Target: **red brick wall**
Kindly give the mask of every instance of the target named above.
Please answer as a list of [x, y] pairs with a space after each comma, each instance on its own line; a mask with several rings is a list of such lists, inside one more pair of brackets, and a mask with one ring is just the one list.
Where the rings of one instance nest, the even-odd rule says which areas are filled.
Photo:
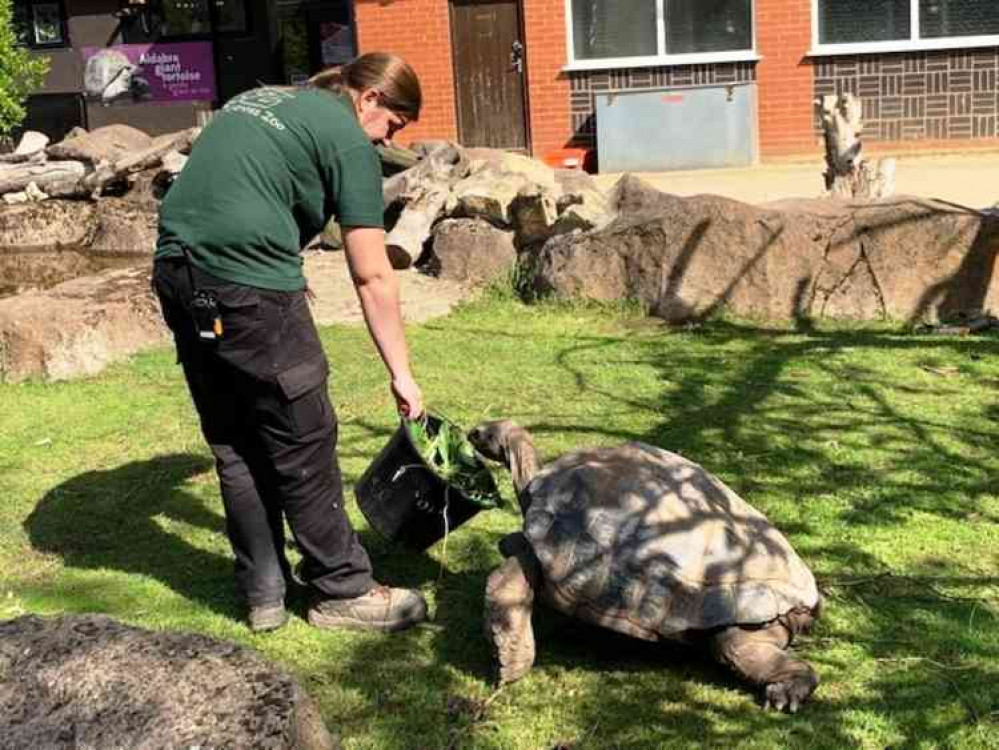
[[[754, 73], [758, 86], [761, 159], [767, 161], [789, 157], [816, 156], [822, 153], [821, 137], [814, 127], [812, 102], [816, 92], [815, 64], [806, 56], [811, 44], [811, 0], [755, 0], [755, 24], [758, 52], [761, 58]], [[420, 122], [404, 130], [399, 139], [404, 142], [429, 138], [457, 138], [453, 69], [450, 39], [448, 0], [354, 0], [360, 51], [387, 50], [401, 55], [413, 65], [422, 80], [425, 104]], [[525, 33], [530, 142], [536, 158], [569, 144], [573, 137], [569, 76], [561, 71], [567, 60], [565, 0], [521, 0]], [[902, 143], [884, 135], [880, 142], [869, 137], [868, 150], [960, 148], [995, 146], [993, 132], [976, 142], [963, 132], [949, 134], [949, 138], [930, 138], [930, 133]]]
[[533, 155], [540, 158], [550, 151], [568, 145], [573, 135], [570, 108], [569, 78], [561, 69], [567, 63], [565, 0], [523, 0], [523, 19], [526, 32], [525, 42], [529, 93], [529, 117], [530, 139]]
[[413, 67], [420, 79], [424, 102], [420, 120], [404, 129], [398, 136], [401, 144], [424, 139], [457, 139], [453, 72], [450, 37], [448, 0], [355, 0], [355, 14], [360, 52], [385, 51], [400, 55]]
[[756, 0], [756, 26], [757, 50], [762, 59], [757, 68], [759, 108], [760, 149], [762, 159], [813, 152], [818, 142], [813, 131], [813, 68], [805, 56], [811, 44], [811, 0]]
[[[387, 51], [399, 54], [413, 66], [420, 78], [424, 94], [424, 109], [419, 122], [405, 129], [399, 139], [402, 143], [431, 138], [457, 139], [457, 122], [448, 7], [448, 0], [356, 0], [355, 10], [360, 52]], [[523, 5], [529, 110], [528, 124], [533, 153], [538, 156], [567, 144], [572, 136], [568, 78], [560, 71], [566, 60], [564, 0], [522, 0]]]

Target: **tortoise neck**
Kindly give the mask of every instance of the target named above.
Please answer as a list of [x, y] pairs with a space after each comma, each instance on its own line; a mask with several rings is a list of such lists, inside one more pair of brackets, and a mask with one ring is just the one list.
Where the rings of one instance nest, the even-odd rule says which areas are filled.
[[511, 436], [508, 447], [508, 453], [511, 476], [523, 513], [527, 511], [524, 495], [524, 491], [537, 472], [539, 467], [538, 456], [531, 437], [523, 430], [518, 430]]

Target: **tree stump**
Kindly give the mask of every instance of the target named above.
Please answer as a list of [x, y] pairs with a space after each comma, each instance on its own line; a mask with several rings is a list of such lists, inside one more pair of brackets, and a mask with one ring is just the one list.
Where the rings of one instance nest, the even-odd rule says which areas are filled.
[[862, 157], [862, 144], [860, 138], [862, 130], [862, 104], [860, 99], [851, 93], [837, 95], [825, 95], [815, 100], [824, 132], [826, 168], [824, 175], [826, 189], [829, 196], [856, 200], [877, 200], [891, 196], [894, 192], [895, 159], [881, 159], [875, 168]]

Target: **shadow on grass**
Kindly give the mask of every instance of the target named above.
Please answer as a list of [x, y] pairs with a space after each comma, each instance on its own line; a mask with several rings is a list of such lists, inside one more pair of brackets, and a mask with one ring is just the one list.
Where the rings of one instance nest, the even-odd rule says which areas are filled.
[[231, 557], [195, 547], [166, 528], [171, 523], [181, 523], [224, 535], [224, 521], [220, 514], [206, 507], [202, 500], [181, 488], [186, 481], [213, 468], [211, 460], [194, 454], [172, 454], [126, 464], [112, 469], [85, 472], [51, 489], [39, 502], [23, 524], [35, 549], [59, 556], [67, 567], [95, 570], [109, 569], [149, 577], [216, 612], [232, 617], [239, 616], [233, 585], [233, 565]]
[[[531, 750], [708, 746], [743, 747], [988, 747], [988, 732], [996, 733], [998, 661], [995, 606], [974, 593], [997, 582], [981, 574], [982, 560], [923, 558], [915, 568], [889, 571], [881, 554], [850, 535], [857, 530], [897, 534], [899, 546], [922, 543], [902, 526], [918, 513], [947, 524], [997, 523], [982, 499], [993, 494], [994, 467], [986, 457], [998, 434], [993, 426], [954, 420], [949, 413], [900, 408], [897, 398], [958, 398], [963, 383], [944, 374], [914, 379], [920, 368], [999, 354], [996, 339], [936, 339], [875, 332], [764, 331], [714, 321], [693, 334], [706, 343], [688, 348], [669, 334], [648, 338], [572, 335], [559, 342], [556, 366], [572, 372], [579, 397], [637, 415], [631, 425], [574, 414], [570, 427], [555, 420], [524, 425], [539, 435], [567, 437], [581, 448], [596, 439], [641, 440], [679, 452], [711, 469], [773, 520], [816, 571], [828, 603], [826, 616], [797, 649], [824, 678], [814, 702], [796, 717], [763, 713], [740, 682], [700, 653], [668, 644], [645, 644], [584, 626], [539, 606], [535, 616], [539, 667], [488, 705], [489, 653], [480, 628], [484, 579], [499, 560], [493, 528], [457, 534], [436, 599], [436, 625], [399, 636], [358, 638], [349, 655], [305, 675], [306, 682], [332, 681], [353, 700], [348, 711], [328, 700], [322, 706], [332, 725], [349, 720], [358, 744], [390, 750], [511, 747], [522, 719], [574, 728]], [[226, 556], [200, 552], [162, 529], [159, 518], [171, 519], [222, 533], [222, 518], [180, 487], [188, 477], [211, 468], [204, 458], [181, 455], [81, 475], [47, 494], [27, 523], [32, 542], [76, 567], [120, 569], [153, 577], [230, 615], [228, 599], [219, 607], [217, 589], [231, 590], [231, 563]], [[393, 583], [417, 585], [436, 579], [439, 563], [364, 532], [376, 566]], [[594, 371], [625, 359], [656, 371], [662, 388], [638, 397], [599, 382]], [[921, 354], [897, 375], [880, 373], [860, 360], [835, 356], [851, 350], [904, 356], [914, 349]], [[357, 463], [377, 452], [389, 432], [359, 423], [346, 452]], [[470, 347], [504, 334], [486, 325], [468, 333]]]
[[[936, 746], [988, 747], [999, 731], [999, 694], [995, 693], [999, 647], [993, 633], [999, 617], [994, 594], [999, 578], [984, 573], [999, 559], [940, 553], [948, 534], [980, 524], [985, 535], [999, 519], [993, 511], [996, 427], [965, 410], [968, 387], [996, 388], [978, 378], [977, 361], [999, 355], [999, 340], [990, 336], [963, 339], [912, 335], [901, 331], [769, 331], [716, 320], [696, 330], [698, 345], [687, 348], [674, 333], [645, 337], [571, 334], [560, 341], [551, 364], [567, 372], [576, 389], [570, 397], [634, 416], [628, 422], [651, 425], [634, 431], [612, 418], [566, 424], [554, 413], [525, 426], [544, 441], [569, 436], [578, 448], [610, 438], [645, 441], [685, 455], [723, 476], [735, 490], [766, 512], [814, 568], [827, 601], [827, 615], [796, 650], [815, 665], [825, 682], [804, 714], [794, 718], [764, 713], [746, 702], [747, 690], [722, 668], [682, 647], [642, 644], [574, 623], [540, 606], [535, 612], [539, 667], [520, 685], [510, 686], [480, 722], [447, 719], [463, 739], [453, 747], [489, 747], [489, 713], [550, 709], [551, 696], [572, 697], [558, 702], [567, 724], [587, 729], [552, 746], [632, 749], [686, 745], [721, 746], [867, 747]], [[865, 547], [865, 539], [890, 533], [905, 547], [922, 548], [915, 522], [932, 523], [951, 524], [934, 543], [937, 548], [892, 571], [883, 551]], [[659, 396], [638, 395], [602, 381], [601, 372], [621, 361], [658, 371], [663, 383]], [[527, 337], [485, 324], [461, 332], [470, 340]], [[470, 612], [488, 569], [469, 571], [478, 584], [460, 599]], [[455, 651], [448, 632], [441, 634], [435, 647], [443, 665]], [[581, 686], [572, 686], [576, 669], [585, 674]], [[991, 416], [997, 407], [985, 404], [983, 417]]]
[[[981, 598], [974, 593], [999, 585], [997, 577], [969, 574], [965, 560], [924, 558], [917, 570], [890, 571], [865, 581], [867, 574], [886, 571], [884, 562], [855, 543], [827, 544], [821, 526], [832, 522], [845, 529], [897, 529], [918, 513], [949, 522], [988, 524], [999, 521], [981, 503], [994, 493], [994, 466], [987, 459], [997, 436], [994, 428], [955, 423], [947, 412], [932, 416], [915, 415], [894, 405], [902, 394], [909, 398], [960, 398], [960, 388], [942, 376], [935, 383], [916, 385], [834, 358], [839, 353], [905, 354], [914, 349], [927, 354], [904, 369], [940, 372], [935, 360], [974, 359], [999, 354], [999, 341], [992, 337], [969, 340], [920, 338], [879, 332], [766, 332], [715, 321], [698, 334], [720, 350], [717, 356], [687, 355], [680, 346], [658, 353], [649, 345], [648, 359], [670, 385], [660, 403], [649, 405], [669, 418], [647, 432], [625, 436], [668, 448], [712, 466], [751, 502], [765, 492], [799, 500], [798, 511], [775, 508], [784, 518], [778, 526], [796, 542], [806, 558], [825, 573], [818, 578], [836, 622], [818, 626], [819, 638], [803, 640], [802, 655], [815, 662], [820, 674], [857, 668], [858, 660], [840, 663], [833, 656], [823, 670], [823, 641], [844, 648], [848, 643], [864, 655], [858, 663], [875, 672], [867, 682], [870, 698], [845, 701], [820, 688], [802, 726], [814, 735], [806, 744], [845, 748], [865, 735], [862, 715], [885, 717], [899, 743], [970, 744], [996, 730], [999, 700], [989, 688], [997, 672], [982, 665], [999, 663], [999, 644], [985, 634], [996, 625], [995, 599]], [[566, 346], [560, 364], [574, 371], [584, 399], [592, 395], [631, 410], [642, 406], [591, 384], [585, 367], [574, 368], [571, 361], [587, 347], [619, 346], [624, 340]], [[614, 717], [629, 712], [627, 695], [615, 692], [618, 710], [609, 707], [601, 690], [602, 745], [636, 749], [652, 745], [629, 741], [623, 723], [616, 738], [612, 729]], [[834, 386], [818, 388], [795, 384], [792, 368], [805, 366]], [[746, 741], [775, 718], [745, 714], [728, 718], [744, 726]], [[835, 496], [848, 502], [831, 518], [816, 500]], [[837, 443], [855, 443], [859, 454], [879, 465], [860, 463]], [[725, 346], [748, 341], [752, 345], [735, 355]], [[721, 741], [702, 726], [700, 737]], [[968, 632], [977, 615], [980, 625], [973, 636]]]
[[[181, 595], [227, 617], [241, 619], [244, 611], [233, 580], [233, 561], [226, 538], [223, 515], [207, 507], [202, 499], [182, 489], [184, 483], [198, 474], [211, 472], [211, 484], [216, 486], [212, 460], [193, 454], [175, 454], [129, 463], [113, 469], [85, 472], [55, 487], [42, 498], [23, 524], [34, 549], [59, 556], [67, 567], [94, 570], [114, 570], [155, 579]], [[400, 549], [373, 532], [363, 531], [360, 536], [375, 560], [377, 573], [394, 585], [417, 587], [438, 575], [438, 565], [424, 554]], [[171, 523], [179, 523], [217, 535], [226, 552], [218, 553], [196, 547], [168, 530]], [[309, 596], [296, 603], [303, 612]]]

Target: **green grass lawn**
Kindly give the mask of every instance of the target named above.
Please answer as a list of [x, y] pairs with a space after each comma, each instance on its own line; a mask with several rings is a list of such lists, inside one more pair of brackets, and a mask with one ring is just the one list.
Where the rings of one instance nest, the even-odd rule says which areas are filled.
[[[432, 624], [393, 636], [314, 631], [299, 616], [277, 633], [255, 636], [246, 629], [235, 593], [216, 479], [171, 351], [157, 350], [84, 382], [0, 386], [0, 619], [28, 613], [103, 612], [139, 626], [196, 631], [249, 644], [294, 673], [318, 701], [328, 724], [350, 750], [515, 749], [634, 750], [664, 747], [999, 748], [999, 495], [996, 488], [999, 399], [999, 337], [933, 337], [886, 327], [767, 330], [727, 320], [679, 331], [645, 320], [636, 311], [521, 304], [495, 297], [408, 331], [415, 365], [429, 405], [467, 427], [483, 419], [511, 417], [531, 430], [544, 457], [578, 447], [638, 439], [682, 453], [715, 473], [775, 522], [814, 570], [826, 597], [825, 616], [800, 646], [823, 680], [812, 704], [796, 716], [762, 712], [753, 694], [700, 653], [619, 638], [539, 608], [534, 617], [540, 658], [528, 677], [493, 696], [480, 620], [484, 579], [500, 559], [495, 542], [520, 524], [514, 508], [484, 512], [423, 555], [395, 549], [371, 532], [348, 492], [350, 511], [384, 581], [422, 588], [431, 604]], [[332, 389], [341, 424], [340, 456], [348, 486], [355, 482], [397, 426], [392, 403], [375, 351], [361, 328], [331, 328], [322, 332], [334, 369]], [[500, 488], [513, 499], [505, 474]]]

